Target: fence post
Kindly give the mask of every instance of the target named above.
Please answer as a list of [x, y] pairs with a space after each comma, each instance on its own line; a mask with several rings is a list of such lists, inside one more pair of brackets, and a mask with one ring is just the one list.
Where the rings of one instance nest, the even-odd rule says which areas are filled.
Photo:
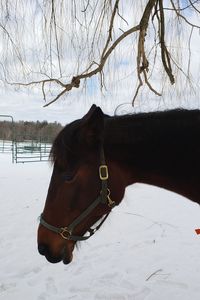
[[11, 119], [12, 129], [12, 163], [14, 163], [14, 146], [13, 148], [15, 135], [14, 132], [14, 120], [12, 116], [10, 115], [0, 115], [0, 117], [6, 118], [10, 118]]

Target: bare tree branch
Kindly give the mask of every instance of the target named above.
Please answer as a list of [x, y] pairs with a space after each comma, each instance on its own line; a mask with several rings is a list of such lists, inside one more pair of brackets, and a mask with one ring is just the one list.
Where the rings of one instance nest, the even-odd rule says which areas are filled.
[[135, 100], [138, 94], [140, 89], [143, 85], [143, 81], [141, 75], [142, 74], [143, 74], [145, 82], [150, 89], [151, 90], [157, 95], [161, 96], [161, 94], [154, 89], [149, 82], [146, 74], [149, 70], [149, 62], [146, 56], [145, 47], [145, 35], [146, 37], [149, 22], [150, 16], [152, 13], [153, 8], [157, 5], [157, 0], [149, 0], [146, 6], [142, 17], [140, 23], [140, 29], [138, 42], [137, 61], [137, 74], [139, 82], [139, 83], [132, 101], [132, 105], [134, 105]]
[[[50, 0], [50, 1], [37, 2], [35, 7], [30, 0], [31, 5], [35, 10], [34, 18], [35, 26], [35, 31], [38, 24], [44, 24], [41, 31], [44, 39], [44, 45], [45, 50], [40, 56], [40, 53], [35, 54], [38, 69], [34, 69], [34, 66], [23, 73], [23, 80], [7, 80], [11, 77], [8, 69], [4, 68], [3, 76], [5, 77], [4, 81], [9, 84], [18, 86], [27, 87], [38, 85], [41, 89], [44, 100], [47, 101], [45, 107], [55, 102], [67, 93], [75, 88], [79, 88], [82, 82], [96, 75], [99, 75], [99, 87], [105, 89], [106, 72], [105, 65], [112, 60], [108, 60], [113, 56], [116, 49], [123, 41], [128, 39], [132, 34], [136, 33], [137, 42], [134, 48], [136, 48], [136, 68], [137, 84], [132, 102], [133, 105], [138, 94], [142, 86], [145, 86], [156, 95], [161, 96], [161, 93], [154, 88], [151, 82], [153, 74], [159, 63], [166, 74], [171, 84], [175, 83], [176, 72], [181, 71], [188, 78], [191, 61], [190, 60], [191, 54], [190, 47], [192, 35], [194, 29], [200, 29], [200, 25], [191, 23], [191, 17], [185, 13], [188, 9], [197, 15], [200, 14], [198, 7], [200, 0], [190, 0], [186, 3], [170, 0], [169, 7], [163, 7], [164, 0], [146, 0], [141, 4], [146, 3], [142, 9], [140, 20], [130, 23], [128, 18], [124, 15], [123, 8], [126, 4], [119, 0], [109, 0], [93, 1], [87, 0], [80, 2], [79, 0], [61, 1]], [[8, 46], [12, 48], [11, 59], [15, 56], [17, 68], [20, 62], [20, 75], [26, 69], [24, 61], [24, 57], [29, 57], [26, 51], [22, 52], [23, 48], [20, 42], [20, 35], [23, 31], [19, 25], [17, 12], [14, 11], [12, 1], [24, 7], [24, 14], [21, 16], [24, 20], [27, 1], [7, 0], [5, 9], [2, 0], [0, 0], [1, 6], [5, 11], [1, 16], [0, 28], [6, 37]], [[167, 35], [168, 22], [172, 17], [176, 19], [176, 24], [180, 24], [184, 23], [190, 29], [189, 42], [189, 57], [187, 66], [188, 70], [181, 68], [179, 63], [173, 58], [174, 54], [169, 46], [169, 39]], [[63, 35], [68, 40], [74, 51], [77, 63], [71, 66], [69, 61], [68, 73], [66, 73], [63, 64], [65, 57], [63, 54], [68, 50], [68, 45], [62, 45], [62, 39]], [[49, 101], [49, 91], [53, 91], [55, 87], [59, 87], [59, 90], [54, 98]], [[71, 10], [70, 26], [64, 19], [69, 6]], [[10, 31], [14, 23], [16, 26], [16, 30]], [[4, 55], [5, 63], [8, 62], [7, 55]], [[40, 73], [40, 77], [36, 77], [36, 72]], [[84, 40], [81, 33], [85, 34], [86, 38]], [[128, 23], [132, 24], [127, 31]], [[4, 65], [4, 61], [0, 61], [0, 65]], [[39, 11], [42, 17], [38, 19]], [[66, 78], [72, 78], [67, 83]], [[61, 21], [58, 16], [62, 16]], [[117, 68], [114, 64], [112, 68]], [[90, 29], [93, 25], [93, 31]], [[18, 36], [14, 34], [16, 32]]]
[[[43, 106], [46, 107], [58, 100], [61, 96], [75, 87], [78, 88], [80, 84], [80, 80], [83, 79], [89, 78], [97, 74], [97, 73], [101, 73], [106, 62], [109, 57], [114, 50], [121, 41], [131, 34], [139, 30], [140, 29], [140, 25], [136, 26], [131, 28], [125, 32], [110, 46], [102, 57], [100, 63], [99, 63], [97, 68], [89, 72], [88, 68], [81, 74], [73, 77], [70, 83], [66, 84], [63, 84], [60, 80], [54, 79], [53, 78], [37, 81], [35, 81], [27, 83], [21, 83], [17, 82], [13, 83], [8, 83], [14, 85], [29, 86], [37, 84], [45, 84], [51, 82], [55, 82], [65, 88], [52, 100], [48, 103]], [[89, 66], [91, 67], [95, 64], [93, 63]]]
[[[105, 53], [105, 54], [102, 58], [101, 56], [101, 60], [97, 68], [89, 72], [85, 72], [85, 71], [81, 74], [74, 77], [72, 79], [71, 83], [67, 84], [64, 89], [62, 93], [57, 96], [59, 96], [57, 99], [57, 97], [45, 105], [43, 106], [45, 107], [53, 103], [61, 97], [65, 92], [69, 91], [74, 87], [80, 87], [79, 86], [81, 78], [82, 79], [90, 78], [98, 73], [101, 73], [105, 64], [107, 60], [110, 55], [121, 41], [129, 35], [139, 30], [139, 25], [134, 27], [133, 27], [127, 31], [122, 34], [111, 46]], [[74, 83], [78, 83], [78, 85], [76, 84]]]
[[159, 4], [160, 12], [159, 10], [160, 16], [160, 26], [159, 30], [160, 36], [159, 35], [161, 47], [161, 55], [164, 68], [170, 80], [171, 84], [174, 84], [175, 82], [174, 76], [172, 73], [172, 71], [170, 57], [169, 53], [165, 44], [165, 22], [164, 15], [163, 4], [162, 0], [159, 0]]

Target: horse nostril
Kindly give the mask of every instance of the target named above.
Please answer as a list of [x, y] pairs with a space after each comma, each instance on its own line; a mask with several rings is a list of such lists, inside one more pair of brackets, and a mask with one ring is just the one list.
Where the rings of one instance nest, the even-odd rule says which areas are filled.
[[63, 263], [66, 264], [67, 264], [71, 263], [72, 259], [72, 257], [68, 258], [69, 257], [64, 257], [63, 259]]
[[48, 252], [48, 246], [44, 244], [39, 244], [38, 247], [38, 252], [42, 255], [46, 255]]
[[64, 259], [63, 262], [65, 264], [69, 264], [71, 261], [72, 260]]
[[72, 260], [72, 254], [70, 255], [65, 252], [64, 252], [62, 256], [63, 263], [65, 264], [69, 264]]

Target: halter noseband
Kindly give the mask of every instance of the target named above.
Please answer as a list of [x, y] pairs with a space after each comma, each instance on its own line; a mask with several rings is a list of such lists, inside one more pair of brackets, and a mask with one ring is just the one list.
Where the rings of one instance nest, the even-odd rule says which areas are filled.
[[101, 165], [99, 167], [99, 177], [101, 181], [101, 190], [99, 196], [93, 201], [89, 207], [85, 210], [69, 225], [65, 227], [56, 227], [47, 223], [43, 218], [43, 217], [42, 213], [39, 220], [41, 225], [54, 232], [60, 234], [63, 239], [77, 241], [82, 241], [87, 239], [91, 237], [102, 225], [108, 216], [110, 212], [105, 215], [99, 225], [94, 228], [90, 228], [88, 229], [89, 235], [87, 236], [81, 236], [73, 235], [73, 231], [75, 227], [93, 211], [98, 204], [103, 203], [103, 204], [107, 203], [107, 205], [111, 208], [115, 207], [115, 202], [111, 200], [110, 195], [110, 191], [108, 187], [108, 180], [109, 176], [108, 172], [108, 168], [106, 164], [105, 159], [103, 147], [101, 147], [100, 156]]

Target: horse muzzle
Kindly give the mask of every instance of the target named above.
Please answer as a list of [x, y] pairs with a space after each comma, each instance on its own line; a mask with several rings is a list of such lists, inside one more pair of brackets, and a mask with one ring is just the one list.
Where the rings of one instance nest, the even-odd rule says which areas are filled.
[[48, 262], [53, 263], [57, 263], [63, 261], [64, 264], [68, 264], [72, 261], [73, 255], [71, 251], [65, 246], [63, 248], [60, 252], [60, 254], [58, 255], [53, 254], [48, 245], [44, 244], [38, 244], [38, 251], [41, 255], [45, 256]]

